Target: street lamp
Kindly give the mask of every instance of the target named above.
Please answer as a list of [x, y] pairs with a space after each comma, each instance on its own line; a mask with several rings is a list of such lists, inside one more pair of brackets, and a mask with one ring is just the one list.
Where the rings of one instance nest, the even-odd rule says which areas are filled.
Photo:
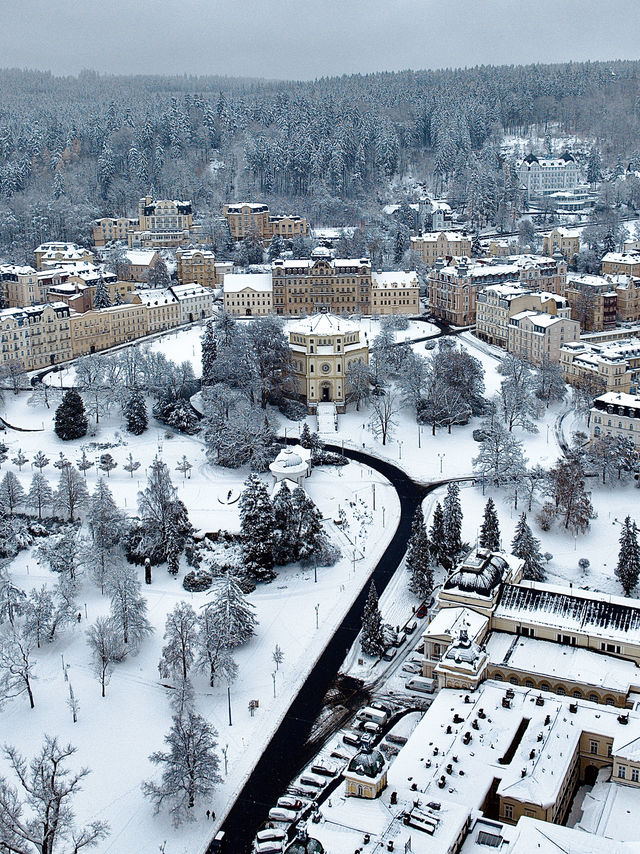
[[230, 685], [229, 683], [227, 688], [228, 698], [228, 710], [229, 722], [229, 726], [232, 726], [232, 717], [231, 704], [230, 689]]
[[314, 583], [317, 583], [317, 557], [315, 553], [314, 554]]
[[315, 605], [316, 629], [320, 628], [319, 627], [319, 623], [318, 619], [319, 615], [319, 607], [320, 607], [319, 603]]
[[421, 426], [419, 423], [418, 428], [418, 447], [420, 450], [421, 446]]
[[275, 699], [276, 697], [276, 673], [272, 671], [273, 689], [273, 695]]
[[444, 472], [443, 471], [443, 458], [447, 455], [443, 452], [436, 455], [438, 456], [440, 463], [440, 473]]
[[400, 440], [398, 442], [399, 454], [399, 458], [401, 461], [402, 457], [402, 441]]

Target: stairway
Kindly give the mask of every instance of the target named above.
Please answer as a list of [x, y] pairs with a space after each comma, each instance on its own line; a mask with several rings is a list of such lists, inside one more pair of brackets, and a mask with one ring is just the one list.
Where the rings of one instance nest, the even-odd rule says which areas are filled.
[[338, 422], [338, 417], [336, 404], [331, 402], [318, 402], [317, 407], [318, 434], [333, 434], [337, 432]]

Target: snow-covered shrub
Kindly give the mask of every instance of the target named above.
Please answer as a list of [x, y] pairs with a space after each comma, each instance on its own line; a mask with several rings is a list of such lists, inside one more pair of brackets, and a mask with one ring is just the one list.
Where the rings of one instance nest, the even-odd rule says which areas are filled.
[[552, 525], [555, 515], [555, 510], [552, 504], [548, 502], [541, 509], [536, 518], [538, 524], [542, 531], [549, 531]]
[[278, 407], [279, 411], [287, 418], [292, 421], [301, 421], [306, 418], [308, 413], [306, 405], [299, 401], [285, 398], [279, 403]]
[[191, 435], [199, 432], [200, 428], [198, 419], [188, 401], [180, 399], [165, 401], [158, 401], [153, 408], [153, 414], [156, 419], [178, 431]]
[[198, 569], [194, 569], [185, 575], [183, 582], [184, 589], [190, 592], [201, 592], [210, 588], [212, 584], [213, 580], [211, 573], [206, 570]]
[[544, 555], [543, 555], [547, 563], [551, 561], [553, 559], [553, 555], [549, 552], [545, 552]]
[[318, 451], [312, 455], [312, 464], [315, 466], [329, 465], [342, 466], [348, 465], [349, 461], [348, 458], [340, 454], [326, 451]]
[[146, 556], [148, 557], [152, 566], [161, 565], [165, 558], [159, 545], [157, 547], [144, 550], [143, 547], [144, 531], [139, 520], [134, 520], [125, 535], [123, 541], [125, 555], [129, 563], [140, 566], [144, 565]]
[[579, 559], [578, 564], [579, 568], [585, 571], [589, 568], [590, 564], [590, 561], [586, 558], [583, 558]]
[[327, 537], [319, 548], [311, 555], [301, 561], [303, 566], [312, 566], [314, 563], [314, 558], [318, 566], [329, 567], [334, 565], [341, 558], [341, 551], [338, 546], [333, 543]]

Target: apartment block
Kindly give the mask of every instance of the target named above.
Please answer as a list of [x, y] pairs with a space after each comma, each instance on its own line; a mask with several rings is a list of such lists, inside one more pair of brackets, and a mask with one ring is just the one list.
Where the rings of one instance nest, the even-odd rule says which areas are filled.
[[622, 253], [612, 252], [604, 255], [602, 259], [601, 272], [604, 275], [622, 274], [634, 277], [640, 277], [640, 252], [624, 252]]
[[81, 314], [73, 312], [69, 315], [72, 358], [95, 352], [135, 340], [148, 334], [148, 312], [144, 304], [130, 303], [99, 310], [93, 309]]
[[244, 203], [224, 204], [222, 212], [229, 225], [230, 232], [234, 241], [239, 241], [250, 235], [257, 235], [266, 243], [270, 241], [273, 236], [277, 234], [284, 238], [293, 238], [306, 235], [308, 230], [306, 218], [296, 215], [273, 215], [266, 204], [244, 202]]
[[221, 286], [224, 280], [224, 274], [233, 272], [233, 262], [215, 262], [215, 252], [204, 249], [178, 249], [176, 253], [177, 270], [176, 275], [179, 283], [196, 282], [204, 287], [211, 288], [217, 288]]
[[125, 278], [130, 281], [138, 283], [145, 282], [150, 271], [158, 261], [160, 257], [157, 251], [153, 249], [140, 249], [138, 250], [128, 249], [125, 254], [128, 264], [123, 266], [126, 271]]
[[323, 311], [338, 314], [342, 312], [371, 314], [371, 263], [369, 259], [333, 259], [328, 250], [318, 249], [312, 255], [311, 259], [274, 260], [272, 267], [273, 297], [273, 309], [279, 315], [312, 314]]
[[565, 343], [578, 340], [580, 335], [580, 323], [565, 317], [559, 317], [537, 311], [521, 311], [509, 319], [507, 350], [511, 353], [526, 359], [536, 365], [540, 365], [544, 359], [559, 363], [561, 348]]
[[96, 247], [102, 247], [112, 242], [126, 241], [128, 237], [128, 233], [135, 230], [139, 224], [138, 218], [117, 217], [119, 218], [104, 217], [94, 220], [93, 227], [93, 242]]
[[216, 297], [212, 290], [194, 282], [176, 285], [172, 285], [170, 289], [179, 304], [179, 323], [184, 324], [203, 319], [213, 314]]
[[566, 152], [557, 158], [542, 158], [530, 153], [516, 164], [516, 169], [520, 183], [527, 191], [528, 196], [540, 196], [549, 195], [558, 190], [574, 188], [578, 184], [579, 178], [577, 165], [572, 155]]
[[371, 274], [371, 287], [370, 294], [371, 302], [370, 313], [375, 315], [420, 314], [420, 303], [419, 284], [416, 271], [382, 272], [378, 271]]
[[224, 309], [228, 314], [239, 316], [263, 316], [273, 313], [273, 291], [272, 272], [268, 273], [241, 274], [227, 273], [224, 277], [223, 293]]
[[65, 303], [53, 303], [44, 305], [5, 309], [0, 312], [0, 336], [1, 364], [18, 363], [27, 371], [35, 370], [62, 362], [72, 357], [72, 351], [69, 332], [70, 326], [70, 309]]
[[618, 392], [607, 392], [595, 399], [590, 414], [590, 433], [591, 439], [604, 435], [610, 435], [632, 439], [636, 448], [640, 450], [640, 396]]
[[520, 272], [514, 264], [499, 264], [477, 263], [463, 257], [456, 265], [443, 266], [441, 262], [437, 262], [430, 274], [428, 282], [429, 292], [429, 308], [435, 316], [454, 326], [471, 326], [476, 320], [476, 302], [478, 292], [491, 285], [519, 282]]
[[139, 289], [131, 296], [131, 304], [136, 305], [141, 305], [145, 307], [146, 327], [146, 334], [151, 334], [173, 328], [180, 324], [180, 307], [177, 299], [170, 288]]
[[543, 254], [549, 256], [553, 256], [559, 253], [569, 262], [580, 251], [580, 231], [576, 229], [571, 229], [558, 227], [543, 235]]
[[34, 251], [36, 266], [36, 270], [41, 270], [46, 267], [57, 267], [80, 262], [94, 263], [94, 254], [90, 251], [81, 247], [74, 243], [60, 242], [48, 242], [40, 245]]
[[617, 296], [613, 280], [607, 277], [585, 274], [569, 274], [567, 281], [565, 295], [570, 305], [572, 318], [578, 321], [584, 331], [597, 332], [612, 328], [616, 325], [617, 317]]
[[592, 388], [601, 385], [603, 391], [630, 393], [636, 394], [640, 387], [640, 342], [636, 339], [625, 339], [614, 342], [592, 343], [583, 340], [563, 345], [560, 354], [560, 364], [565, 380], [570, 384], [580, 386], [588, 379], [593, 379]]
[[425, 264], [430, 267], [434, 266], [437, 260], [453, 257], [471, 256], [472, 246], [472, 238], [464, 232], [448, 231], [437, 232], [433, 231], [411, 238], [411, 249], [420, 255]]
[[571, 311], [566, 298], [548, 293], [530, 291], [520, 285], [490, 285], [478, 293], [476, 307], [476, 336], [489, 343], [506, 348], [508, 343], [509, 319], [516, 314], [525, 310], [543, 312], [550, 315], [567, 317]]

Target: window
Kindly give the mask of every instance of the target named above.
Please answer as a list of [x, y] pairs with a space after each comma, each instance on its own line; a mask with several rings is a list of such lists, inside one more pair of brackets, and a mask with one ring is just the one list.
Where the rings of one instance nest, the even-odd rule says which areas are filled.
[[636, 767], [631, 769], [631, 781], [634, 782], [640, 782], [640, 769]]
[[622, 765], [619, 765], [618, 768], [618, 775], [617, 775], [619, 779], [626, 779], [626, 766]]
[[508, 803], [504, 805], [504, 817], [507, 819], [513, 819], [513, 805]]
[[590, 754], [597, 754], [599, 750], [599, 742], [591, 739], [590, 744]]

